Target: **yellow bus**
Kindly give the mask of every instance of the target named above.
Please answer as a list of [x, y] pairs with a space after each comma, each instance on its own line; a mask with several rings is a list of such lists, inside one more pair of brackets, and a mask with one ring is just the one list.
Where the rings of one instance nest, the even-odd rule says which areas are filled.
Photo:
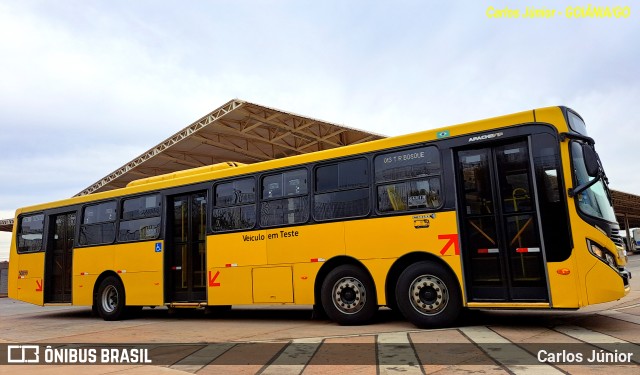
[[625, 270], [626, 258], [604, 171], [582, 117], [567, 107], [550, 107], [324, 151], [246, 165], [230, 162], [134, 181], [124, 188], [19, 209], [16, 213], [10, 259], [9, 297], [39, 305], [91, 305], [104, 320], [118, 320], [142, 306], [195, 307], [212, 308], [237, 305], [311, 305], [337, 323], [347, 325], [368, 323], [380, 306], [389, 306], [420, 328], [453, 325], [463, 309], [571, 309], [619, 299], [628, 294], [630, 274]]

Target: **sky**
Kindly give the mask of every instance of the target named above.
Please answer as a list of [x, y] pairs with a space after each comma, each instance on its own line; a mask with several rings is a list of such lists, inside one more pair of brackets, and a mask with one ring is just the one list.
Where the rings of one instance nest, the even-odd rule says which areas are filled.
[[[402, 1], [272, 1], [62, 0], [56, 1], [0, 0], [0, 218], [11, 218], [19, 207], [70, 197], [232, 98], [236, 98], [331, 122], [391, 136], [552, 105], [567, 105], [582, 115], [599, 152], [613, 189], [640, 195], [640, 176], [637, 163], [640, 135], [640, 2], [603, 0], [594, 5], [613, 7], [628, 4], [627, 18], [567, 18], [581, 11], [570, 7], [590, 4], [572, 1]], [[529, 6], [563, 13], [550, 18], [522, 18]], [[0, 237], [0, 261], [7, 260], [11, 235], [1, 232]], [[519, 18], [494, 18], [496, 10], [519, 11]]]

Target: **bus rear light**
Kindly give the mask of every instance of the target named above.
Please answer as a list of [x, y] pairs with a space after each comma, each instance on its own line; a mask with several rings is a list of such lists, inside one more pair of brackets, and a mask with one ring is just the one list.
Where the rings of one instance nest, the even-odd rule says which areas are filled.
[[562, 268], [557, 270], [557, 273], [561, 275], [569, 275], [571, 271], [569, 269], [565, 268]]

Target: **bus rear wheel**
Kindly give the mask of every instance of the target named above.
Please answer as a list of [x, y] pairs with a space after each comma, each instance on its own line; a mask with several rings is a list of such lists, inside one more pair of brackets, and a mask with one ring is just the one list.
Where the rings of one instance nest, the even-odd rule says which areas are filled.
[[400, 276], [396, 285], [396, 297], [398, 308], [406, 319], [418, 327], [422, 328], [443, 327], [452, 324], [458, 317], [461, 311], [461, 297], [455, 279], [450, 272], [441, 266], [431, 262], [425, 261], [413, 264], [405, 269]]
[[341, 325], [358, 325], [367, 323], [373, 316], [377, 309], [377, 305], [373, 282], [367, 273], [360, 268], [352, 265], [343, 265], [335, 268], [327, 275], [322, 284], [321, 293], [321, 300], [324, 310], [330, 319]]
[[123, 284], [116, 276], [109, 276], [103, 280], [99, 285], [95, 303], [99, 314], [104, 320], [109, 321], [119, 320], [124, 317], [126, 311], [125, 300], [125, 293]]

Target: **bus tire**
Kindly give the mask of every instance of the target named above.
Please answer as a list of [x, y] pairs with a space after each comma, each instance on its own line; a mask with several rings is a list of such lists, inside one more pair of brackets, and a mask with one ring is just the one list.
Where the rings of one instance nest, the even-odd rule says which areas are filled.
[[425, 260], [411, 265], [402, 272], [396, 285], [396, 297], [398, 308], [405, 318], [419, 328], [427, 328], [444, 327], [452, 324], [459, 316], [462, 308], [460, 292], [455, 279], [451, 273], [440, 265]]
[[357, 325], [364, 324], [370, 321], [378, 308], [373, 283], [370, 277], [365, 271], [358, 267], [351, 265], [341, 265], [332, 270], [323, 281], [321, 289], [321, 300], [324, 310], [329, 318], [341, 325]]
[[97, 309], [100, 316], [106, 321], [113, 321], [118, 320], [124, 317], [126, 312], [124, 287], [121, 281], [116, 276], [110, 276], [103, 279], [99, 286], [96, 301]]

